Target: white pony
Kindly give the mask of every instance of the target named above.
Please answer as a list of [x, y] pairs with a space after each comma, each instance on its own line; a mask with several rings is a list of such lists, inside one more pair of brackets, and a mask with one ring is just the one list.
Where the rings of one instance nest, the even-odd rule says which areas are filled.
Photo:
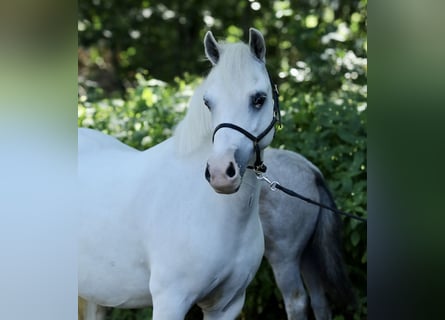
[[[271, 266], [284, 301], [288, 320], [307, 320], [311, 308], [316, 320], [328, 320], [332, 318], [330, 304], [335, 305], [345, 311], [355, 305], [356, 299], [345, 266], [342, 255], [341, 232], [342, 225], [340, 216], [325, 209], [289, 196], [279, 191], [271, 191], [268, 183], [262, 183], [260, 195], [260, 216], [265, 236], [265, 256]], [[267, 148], [264, 152], [264, 160], [268, 167], [267, 172], [268, 177], [297, 192], [330, 207], [337, 207], [318, 168], [300, 154], [286, 150]], [[86, 304], [81, 300], [79, 306], [83, 306], [83, 310], [79, 309], [80, 315], [79, 320], [104, 320], [106, 310], [91, 303]]]
[[260, 187], [254, 172], [246, 169], [250, 166], [257, 166], [263, 149], [272, 141], [275, 121], [273, 91], [265, 66], [265, 43], [260, 31], [249, 29], [249, 44], [218, 44], [210, 32], [206, 34], [204, 41], [206, 55], [214, 67], [195, 94], [188, 113], [177, 129], [174, 137], [143, 152], [137, 151], [100, 132], [86, 129], [79, 129], [79, 153], [80, 227], [78, 283], [80, 296], [99, 305], [126, 308], [142, 307], [153, 305], [153, 320], [171, 320], [182, 319], [193, 304], [198, 304], [204, 312], [204, 319], [235, 319], [244, 304], [245, 290], [257, 271], [264, 251], [264, 240], [258, 212]]

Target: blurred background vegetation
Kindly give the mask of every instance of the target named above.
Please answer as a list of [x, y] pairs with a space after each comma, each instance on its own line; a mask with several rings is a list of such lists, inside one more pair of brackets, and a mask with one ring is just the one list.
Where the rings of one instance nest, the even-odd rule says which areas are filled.
[[[279, 86], [283, 125], [276, 135], [272, 146], [296, 151], [304, 155], [321, 169], [340, 209], [366, 217], [367, 197], [367, 165], [366, 161], [367, 111], [367, 0], [310, 0], [290, 1], [224, 0], [169, 0], [165, 1], [139, 0], [118, 1], [104, 0], [78, 1], [78, 76], [79, 88], [78, 119], [79, 126], [99, 129], [138, 149], [146, 149], [171, 136], [172, 129], [183, 116], [194, 88], [210, 68], [210, 64], [204, 59], [202, 40], [206, 30], [212, 30], [217, 39], [229, 41], [247, 40], [249, 27], [255, 27], [263, 33], [267, 46], [267, 64], [270, 73]], [[367, 319], [366, 277], [367, 263], [367, 233], [366, 225], [344, 218], [344, 249], [349, 272], [359, 301], [356, 310], [341, 310], [333, 307], [335, 319]], [[284, 306], [269, 267], [264, 262], [254, 281], [249, 287], [245, 306], [239, 319], [285, 319]], [[135, 311], [114, 309], [107, 312], [107, 319], [135, 320], [150, 319], [151, 310], [147, 309]], [[199, 319], [199, 311], [191, 310], [188, 319]]]

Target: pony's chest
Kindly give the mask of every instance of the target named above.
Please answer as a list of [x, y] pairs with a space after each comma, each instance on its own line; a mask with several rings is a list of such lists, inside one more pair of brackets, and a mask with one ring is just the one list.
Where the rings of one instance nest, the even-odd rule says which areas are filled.
[[236, 299], [238, 293], [244, 292], [258, 270], [264, 250], [264, 246], [261, 239], [257, 239], [256, 243], [252, 242], [250, 248], [244, 248], [244, 252], [239, 252], [234, 256], [227, 257], [226, 263], [219, 266], [210, 282], [210, 286], [204, 288], [202, 298], [197, 302], [204, 310], [219, 310], [224, 309]]

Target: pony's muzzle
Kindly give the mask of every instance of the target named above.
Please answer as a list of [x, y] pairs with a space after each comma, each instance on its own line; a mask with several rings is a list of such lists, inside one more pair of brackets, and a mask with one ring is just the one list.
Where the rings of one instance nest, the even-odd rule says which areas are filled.
[[210, 159], [207, 164], [205, 172], [205, 178], [217, 193], [228, 194], [234, 193], [238, 190], [240, 186], [241, 180], [240, 170], [234, 159], [230, 159], [229, 161], [220, 161], [223, 159], [218, 159], [218, 161], [213, 161]]

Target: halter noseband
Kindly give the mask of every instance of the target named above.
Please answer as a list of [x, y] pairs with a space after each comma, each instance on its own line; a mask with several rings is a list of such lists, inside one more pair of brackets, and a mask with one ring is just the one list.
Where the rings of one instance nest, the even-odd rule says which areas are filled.
[[257, 172], [265, 173], [267, 168], [264, 164], [261, 158], [261, 152], [260, 148], [259, 143], [272, 129], [277, 122], [281, 125], [281, 118], [279, 106], [279, 99], [278, 101], [279, 93], [277, 87], [273, 82], [269, 74], [268, 74], [270, 82], [272, 89], [274, 108], [273, 117], [271, 122], [265, 130], [261, 132], [258, 136], [255, 136], [243, 128], [231, 123], [222, 123], [217, 126], [214, 131], [212, 138], [212, 142], [214, 141], [214, 137], [217, 131], [222, 128], [229, 128], [237, 131], [243, 134], [253, 142], [256, 158], [255, 162], [253, 166], [249, 166], [246, 168], [252, 169]]

